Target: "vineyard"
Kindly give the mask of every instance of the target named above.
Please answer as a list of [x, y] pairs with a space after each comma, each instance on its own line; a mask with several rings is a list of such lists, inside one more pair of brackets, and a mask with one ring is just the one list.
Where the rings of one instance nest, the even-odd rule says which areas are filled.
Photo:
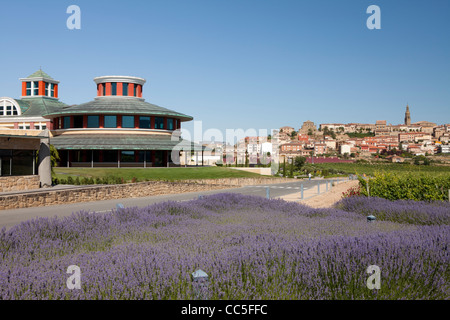
[[420, 201], [431, 201], [435, 200], [444, 201], [449, 201], [450, 179], [450, 166], [432, 166], [420, 165], [398, 164], [377, 164], [355, 163], [351, 164], [343, 163], [328, 163], [326, 164], [318, 164], [314, 166], [322, 172], [334, 174], [355, 174], [359, 176], [360, 184], [360, 189], [351, 191], [365, 196], [378, 197], [393, 200], [405, 199]]

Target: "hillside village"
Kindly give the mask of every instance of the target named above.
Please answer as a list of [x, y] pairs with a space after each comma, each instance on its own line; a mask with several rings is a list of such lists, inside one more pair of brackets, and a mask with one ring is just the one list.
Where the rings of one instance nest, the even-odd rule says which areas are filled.
[[278, 146], [279, 158], [280, 162], [300, 156], [307, 158], [307, 162], [352, 162], [356, 160], [368, 160], [376, 158], [382, 158], [392, 162], [402, 162], [413, 157], [450, 154], [450, 124], [439, 125], [428, 121], [411, 122], [409, 106], [406, 106], [404, 124], [387, 124], [387, 120], [378, 120], [374, 124], [360, 123], [322, 123], [317, 126], [311, 121], [305, 121], [298, 130], [290, 126], [282, 126], [274, 137], [246, 137], [240, 140], [233, 146], [225, 146], [220, 143], [203, 142], [203, 146], [208, 146], [215, 151], [210, 155], [204, 154], [204, 164], [219, 163], [222, 158], [224, 164], [252, 165], [268, 163], [276, 145]]

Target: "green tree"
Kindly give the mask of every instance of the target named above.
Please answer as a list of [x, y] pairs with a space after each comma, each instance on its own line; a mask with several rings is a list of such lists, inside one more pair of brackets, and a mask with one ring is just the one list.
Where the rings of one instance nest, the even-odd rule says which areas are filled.
[[293, 160], [295, 166], [297, 170], [302, 170], [302, 169], [306, 162], [306, 158], [301, 156], [297, 156], [296, 158], [295, 156], [294, 162]]

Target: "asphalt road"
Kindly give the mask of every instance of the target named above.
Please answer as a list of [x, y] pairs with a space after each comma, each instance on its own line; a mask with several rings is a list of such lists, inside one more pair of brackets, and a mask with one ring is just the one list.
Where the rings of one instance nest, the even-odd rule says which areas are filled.
[[62, 205], [6, 210], [0, 210], [0, 230], [4, 227], [8, 229], [24, 221], [40, 217], [59, 217], [70, 216], [73, 212], [86, 211], [104, 213], [109, 211], [114, 208], [120, 203], [127, 207], [133, 206], [142, 207], [158, 202], [171, 201], [186, 201], [198, 198], [201, 195], [209, 195], [227, 192], [266, 197], [267, 187], [269, 187], [270, 194], [270, 198], [276, 198], [293, 193], [300, 192], [302, 182], [305, 190], [317, 187], [317, 183], [321, 184], [320, 191], [325, 191], [325, 180], [300, 180], [298, 181], [289, 183], [248, 186], [230, 189], [224, 189], [200, 192], [196, 192], [134, 198], [118, 199]]

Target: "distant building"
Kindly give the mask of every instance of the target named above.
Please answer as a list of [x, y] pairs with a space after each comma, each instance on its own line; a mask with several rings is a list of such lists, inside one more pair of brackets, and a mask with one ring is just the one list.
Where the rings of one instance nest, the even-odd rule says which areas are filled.
[[439, 148], [439, 152], [442, 153], [450, 153], [450, 145], [440, 145]]
[[402, 157], [394, 155], [392, 155], [385, 158], [393, 163], [401, 163], [405, 161], [406, 160]]
[[285, 126], [283, 127], [282, 127], [278, 130], [281, 132], [285, 133], [290, 136], [295, 129], [293, 127]]
[[411, 119], [410, 114], [409, 107], [407, 104], [406, 109], [405, 116], [405, 120], [404, 124], [408, 126], [411, 124]]
[[314, 122], [308, 120], [304, 122], [300, 130], [299, 129], [299, 133], [307, 134], [312, 133], [314, 134], [317, 130], [316, 126], [315, 126]]

